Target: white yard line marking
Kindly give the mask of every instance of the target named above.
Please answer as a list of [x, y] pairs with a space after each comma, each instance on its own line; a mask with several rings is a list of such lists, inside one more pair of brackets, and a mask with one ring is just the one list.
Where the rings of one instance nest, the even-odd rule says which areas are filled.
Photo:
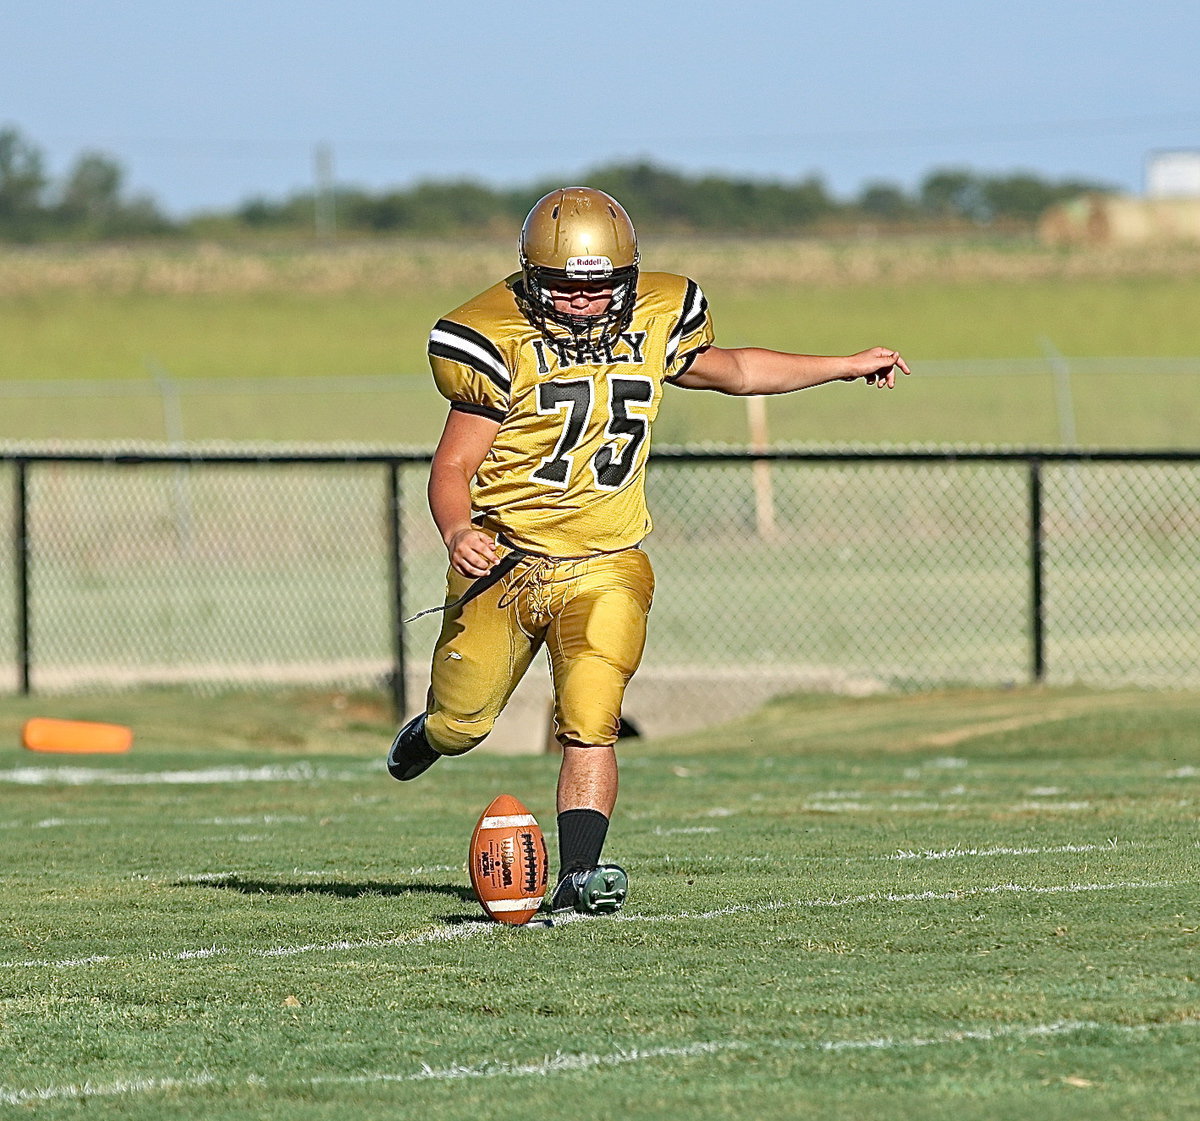
[[[108, 872], [82, 873], [73, 868], [43, 869], [0, 875], [0, 881], [28, 879], [40, 880], [51, 876], [81, 878], [85, 877], [90, 880], [139, 881], [165, 886], [179, 886], [193, 884], [213, 884], [219, 886], [234, 886], [239, 879], [275, 878], [265, 873], [243, 869], [198, 873], [172, 872], [159, 869], [154, 874], [134, 873], [123, 870]], [[363, 869], [320, 869], [308, 870], [294, 867], [287, 875], [314, 879], [321, 878], [331, 881], [354, 881], [363, 878]], [[465, 861], [458, 864], [426, 865], [392, 872], [391, 876], [410, 876], [438, 874], [448, 872], [465, 874], [466, 866]]]
[[[442, 927], [420, 933], [379, 939], [343, 940], [327, 943], [316, 943], [255, 949], [215, 946], [175, 952], [158, 953], [137, 957], [138, 961], [149, 962], [193, 961], [242, 954], [258, 958], [281, 958], [317, 952], [334, 952], [362, 949], [373, 949], [453, 941], [496, 931], [502, 924], [480, 921]], [[35, 969], [40, 968], [63, 969], [104, 963], [119, 960], [118, 955], [94, 955], [88, 958], [55, 960], [37, 959], [21, 961], [0, 962], [0, 969]]]
[[925, 850], [919, 851], [901, 850], [894, 854], [885, 856], [879, 859], [894, 861], [913, 860], [939, 860], [966, 857], [985, 857], [1003, 855], [1017, 856], [1051, 854], [1085, 853], [1099, 851], [1112, 851], [1118, 846], [1114, 843], [1101, 844], [1070, 844], [1048, 847], [1012, 847], [996, 846], [982, 849], [957, 847], [943, 850]]
[[306, 823], [311, 819], [303, 815], [289, 815], [268, 814], [264, 815], [237, 817], [216, 817], [191, 821], [181, 821], [173, 824], [180, 826], [193, 825], [198, 826], [227, 826], [285, 824], [301, 824]]
[[1067, 812], [1087, 810], [1092, 804], [1086, 801], [1025, 801], [1005, 806], [996, 806], [982, 799], [974, 803], [927, 801], [876, 803], [860, 801], [806, 801], [800, 806], [801, 811], [818, 814], [851, 813], [977, 812], [984, 810], [1004, 812], [1054, 811]]
[[1200, 1019], [1188, 1018], [1166, 1023], [1152, 1023], [1136, 1025], [1090, 1021], [1061, 1021], [1038, 1025], [1016, 1025], [991, 1028], [954, 1030], [927, 1037], [912, 1037], [908, 1038], [882, 1037], [872, 1039], [825, 1041], [814, 1046], [825, 1053], [871, 1050], [890, 1050], [952, 1044], [966, 1042], [987, 1042], [1006, 1039], [1037, 1039], [1086, 1031], [1105, 1030], [1125, 1035], [1143, 1034], [1163, 1028], [1192, 1028], [1200, 1026]]
[[241, 1079], [221, 1080], [209, 1074], [186, 1078], [138, 1079], [105, 1084], [91, 1083], [45, 1087], [31, 1090], [0, 1089], [0, 1104], [21, 1105], [54, 1100], [69, 1100], [87, 1097], [115, 1097], [169, 1090], [218, 1086], [228, 1089], [244, 1086], [260, 1090], [267, 1085], [359, 1085], [429, 1081], [452, 1081], [473, 1078], [547, 1076], [552, 1074], [581, 1072], [604, 1066], [615, 1066], [663, 1058], [683, 1058], [711, 1054], [746, 1046], [740, 1042], [724, 1041], [618, 1051], [603, 1055], [562, 1053], [529, 1063], [495, 1063], [475, 1065], [455, 1065], [437, 1068], [426, 1065], [415, 1071], [399, 1073], [381, 1072], [342, 1076], [322, 1076], [300, 1079], [283, 1078], [270, 1082], [260, 1074]]
[[0, 968], [68, 968], [96, 964], [100, 964], [115, 960], [114, 955], [93, 955], [87, 958], [73, 959], [66, 959], [58, 961], [40, 960], [17, 961], [0, 963]]
[[1092, 803], [1080, 800], [1078, 801], [1050, 802], [1038, 801], [1027, 801], [1014, 804], [1007, 808], [1009, 812], [1046, 811], [1061, 811], [1065, 812], [1086, 810], [1091, 808]]
[[[705, 912], [684, 912], [660, 915], [640, 915], [622, 912], [610, 917], [613, 922], [658, 923], [715, 919], [737, 914], [767, 914], [787, 909], [828, 908], [872, 904], [895, 904], [958, 900], [1006, 894], [1055, 895], [1121, 890], [1141, 890], [1179, 886], [1173, 881], [1130, 881], [1124, 882], [1035, 886], [1010, 883], [940, 892], [892, 893], [873, 892], [838, 898], [779, 901], [763, 904], [735, 904]], [[258, 958], [290, 957], [308, 953], [322, 953], [446, 942], [513, 929], [502, 924], [484, 921], [476, 921], [390, 938], [353, 940], [285, 946], [262, 949], [218, 946], [140, 956], [134, 959], [145, 962], [187, 961], [242, 954]], [[97, 955], [87, 958], [52, 961], [46, 959], [0, 962], [0, 969], [71, 968], [118, 960], [117, 955]], [[555, 926], [564, 925], [580, 917], [571, 915], [555, 919]]]
[[104, 826], [112, 823], [110, 818], [81, 818], [77, 819], [55, 818], [48, 818], [34, 822], [26, 822], [8, 821], [0, 822], [0, 828], [7, 829], [47, 829], [77, 826], [82, 827]]
[[1176, 886], [1172, 881], [1142, 882], [1142, 881], [1037, 886], [1013, 884], [1000, 884], [987, 887], [967, 888], [942, 892], [890, 893], [871, 892], [849, 897], [776, 902], [765, 904], [737, 904], [705, 912], [689, 912], [652, 916], [634, 915], [622, 912], [611, 916], [612, 921], [647, 922], [653, 923], [720, 918], [736, 914], [762, 914], [789, 909], [839, 907], [875, 903], [886, 904], [965, 899], [1011, 893], [1040, 895], [1073, 894], [1114, 890], [1138, 890]]
[[[238, 817], [215, 817], [199, 819], [177, 819], [160, 823], [165, 828], [214, 827], [256, 825], [304, 824], [312, 820], [308, 816], [296, 815], [265, 814], [261, 815]], [[83, 818], [48, 818], [34, 822], [0, 821], [0, 829], [16, 829], [87, 828], [111, 825], [113, 819], [104, 817]]]
[[369, 763], [355, 769], [336, 770], [301, 762], [287, 765], [241, 766], [216, 767], [190, 771], [131, 772], [114, 769], [71, 767], [19, 767], [0, 771], [0, 782], [22, 785], [184, 785], [230, 783], [309, 781], [353, 781], [371, 776], [382, 768]]
[[681, 1045], [618, 1050], [603, 1054], [562, 1052], [533, 1061], [433, 1067], [427, 1064], [412, 1072], [376, 1072], [303, 1078], [268, 1078], [260, 1072], [245, 1078], [221, 1079], [209, 1073], [177, 1078], [145, 1078], [105, 1083], [88, 1082], [27, 1089], [0, 1088], [0, 1104], [20, 1106], [41, 1102], [81, 1099], [87, 1097], [126, 1097], [168, 1090], [213, 1087], [229, 1090], [245, 1087], [260, 1091], [265, 1087], [387, 1084], [506, 1077], [547, 1077], [668, 1058], [672, 1059], [705, 1057], [738, 1050], [765, 1048], [786, 1052], [834, 1055], [870, 1050], [879, 1051], [1011, 1040], [1035, 1040], [1101, 1030], [1124, 1036], [1143, 1035], [1154, 1032], [1200, 1027], [1200, 1019], [1184, 1019], [1172, 1022], [1131, 1025], [1090, 1021], [1058, 1021], [1053, 1023], [952, 1030], [932, 1036], [804, 1041], [768, 1041], [752, 1043], [734, 1040], [698, 1041]]
[[709, 1042], [705, 1041], [685, 1045], [621, 1050], [602, 1055], [583, 1053], [560, 1053], [529, 1063], [490, 1063], [434, 1068], [427, 1066], [416, 1072], [395, 1074], [385, 1073], [339, 1076], [318, 1076], [306, 1081], [310, 1085], [333, 1084], [341, 1085], [434, 1080], [450, 1081], [473, 1078], [539, 1076], [584, 1071], [606, 1066], [616, 1066], [662, 1058], [686, 1058], [743, 1048], [746, 1044], [736, 1041]]
[[151, 1078], [105, 1083], [86, 1082], [75, 1085], [70, 1084], [26, 1090], [12, 1090], [0, 1088], [0, 1104], [16, 1106], [22, 1106], [40, 1102], [72, 1100], [94, 1097], [116, 1097], [152, 1093], [159, 1091], [201, 1087], [216, 1084], [218, 1079], [208, 1074], [185, 1078]]

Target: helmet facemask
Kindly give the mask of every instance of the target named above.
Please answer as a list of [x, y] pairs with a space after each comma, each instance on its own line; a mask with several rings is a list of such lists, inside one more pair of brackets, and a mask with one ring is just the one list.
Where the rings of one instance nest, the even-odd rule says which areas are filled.
[[[604, 340], [614, 340], [629, 327], [633, 315], [638, 271], [637, 264], [614, 270], [608, 259], [592, 257], [588, 261], [603, 261], [604, 265], [593, 265], [585, 270], [572, 267], [573, 258], [566, 269], [546, 268], [523, 259], [524, 296], [523, 309], [535, 327], [545, 335], [571, 340], [577, 344], [594, 344]], [[580, 284], [611, 285], [612, 293], [607, 308], [602, 312], [592, 315], [576, 315], [556, 308], [552, 290], [563, 291]]]
[[[519, 244], [523, 283], [517, 293], [523, 312], [541, 333], [552, 340], [566, 342], [581, 350], [610, 344], [629, 327], [633, 315], [638, 272], [636, 234], [628, 215], [616, 200], [594, 188], [574, 187], [551, 192], [535, 205], [523, 227]], [[612, 294], [605, 311], [588, 316], [556, 308], [552, 290], [567, 291], [580, 285], [611, 286]]]

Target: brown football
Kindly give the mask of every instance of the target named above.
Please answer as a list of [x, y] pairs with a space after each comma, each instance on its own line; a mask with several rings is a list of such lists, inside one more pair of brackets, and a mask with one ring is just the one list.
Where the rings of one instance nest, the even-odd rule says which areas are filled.
[[498, 922], [515, 925], [527, 924], [540, 908], [547, 885], [548, 863], [544, 836], [535, 818], [519, 800], [505, 793], [495, 798], [482, 814], [471, 837], [468, 861], [472, 886], [485, 913]]

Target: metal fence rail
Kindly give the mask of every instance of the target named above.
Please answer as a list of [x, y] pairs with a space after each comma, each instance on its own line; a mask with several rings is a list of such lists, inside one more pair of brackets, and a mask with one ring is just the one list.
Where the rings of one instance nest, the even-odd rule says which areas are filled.
[[[1034, 450], [886, 452], [656, 452], [649, 473], [650, 504], [657, 524], [647, 543], [658, 577], [648, 653], [629, 697], [652, 727], [719, 720], [779, 692], [807, 688], [849, 691], [1020, 682], [1200, 686], [1200, 452], [1073, 452]], [[428, 453], [7, 453], [0, 456], [0, 515], [13, 529], [1, 562], [0, 691], [49, 693], [175, 682], [208, 689], [286, 683], [385, 688], [404, 712], [419, 696], [438, 622], [435, 617], [402, 627], [404, 614], [441, 601], [446, 557], [424, 504]]]

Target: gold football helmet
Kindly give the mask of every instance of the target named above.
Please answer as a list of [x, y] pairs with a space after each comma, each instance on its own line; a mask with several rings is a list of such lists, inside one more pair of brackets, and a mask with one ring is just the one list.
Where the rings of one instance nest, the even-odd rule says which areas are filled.
[[[639, 260], [635, 229], [625, 209], [612, 197], [594, 188], [569, 187], [551, 192], [534, 205], [522, 227], [519, 243], [523, 280], [523, 309], [537, 328], [549, 335], [551, 322], [566, 330], [577, 341], [595, 341], [604, 336], [614, 337], [628, 327], [633, 311]], [[612, 284], [613, 296], [605, 312], [584, 317], [556, 311], [550, 289], [573, 283]]]

